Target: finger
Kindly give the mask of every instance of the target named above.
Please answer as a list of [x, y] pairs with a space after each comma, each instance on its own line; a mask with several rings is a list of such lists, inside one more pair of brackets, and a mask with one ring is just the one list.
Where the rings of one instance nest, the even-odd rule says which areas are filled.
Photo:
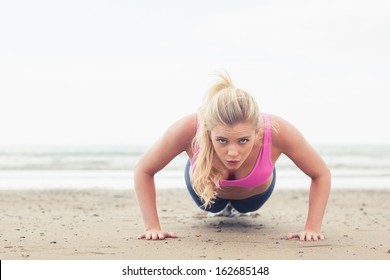
[[151, 234], [152, 240], [157, 240], [158, 238], [158, 234], [154, 232]]
[[145, 234], [140, 234], [140, 236], [139, 234], [137, 238], [140, 239], [144, 239], [145, 238]]
[[161, 232], [159, 232], [158, 235], [158, 239], [160, 240], [164, 240], [165, 238], [165, 234]]
[[288, 233], [287, 236], [288, 239], [292, 239], [297, 237], [299, 236], [295, 233], [296, 234], [290, 233]]
[[177, 235], [176, 234], [172, 232], [168, 232], [167, 235], [168, 236], [166, 237], [177, 238]]
[[298, 233], [289, 233], [288, 235], [288, 239], [292, 239], [297, 238], [299, 239], [300, 238], [300, 234]]
[[316, 237], [316, 235], [309, 232], [310, 233], [306, 233], [306, 241], [314, 241]]

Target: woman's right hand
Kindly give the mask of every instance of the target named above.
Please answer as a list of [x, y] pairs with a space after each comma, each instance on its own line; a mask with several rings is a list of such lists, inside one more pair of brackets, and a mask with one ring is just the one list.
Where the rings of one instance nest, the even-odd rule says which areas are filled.
[[177, 238], [176, 234], [172, 232], [166, 232], [162, 230], [148, 230], [142, 234], [141, 233], [138, 237], [138, 239], [155, 240], [163, 240], [166, 238]]

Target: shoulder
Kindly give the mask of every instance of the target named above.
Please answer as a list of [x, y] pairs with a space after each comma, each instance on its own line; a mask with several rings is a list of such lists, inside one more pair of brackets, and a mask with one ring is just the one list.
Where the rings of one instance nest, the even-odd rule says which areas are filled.
[[137, 169], [148, 173], [149, 174], [155, 174], [164, 167], [175, 157], [182, 152], [188, 150], [191, 145], [193, 139], [196, 132], [196, 120], [197, 122], [196, 114], [191, 114], [180, 119], [173, 123], [165, 132], [161, 137], [141, 158], [137, 165]]
[[269, 115], [269, 119], [272, 126], [278, 133], [280, 129], [281, 129], [285, 131], [285, 129], [288, 129], [293, 127], [294, 126], [285, 119], [278, 115], [272, 114], [267, 114]]
[[275, 123], [277, 130], [272, 132], [272, 142], [273, 154], [276, 154], [276, 158], [283, 153], [295, 163], [297, 167], [301, 169], [305, 173], [312, 178], [314, 178], [329, 172], [324, 161], [296, 127], [284, 119], [278, 116], [271, 115], [271, 122]]
[[279, 148], [283, 152], [289, 149], [292, 149], [297, 146], [306, 142], [306, 141], [301, 133], [295, 126], [285, 119], [277, 115], [270, 114], [270, 121], [272, 128], [272, 143], [275, 148]]
[[184, 138], [193, 138], [196, 133], [197, 127], [197, 114], [193, 113], [182, 118], [173, 123], [167, 130], [165, 134], [169, 134], [172, 136], [179, 134], [183, 136], [187, 136]]
[[175, 122], [166, 130], [164, 134], [160, 140], [166, 145], [172, 146], [173, 145], [177, 147], [182, 149], [187, 150], [189, 145], [191, 145], [192, 141], [195, 136], [197, 128], [197, 115], [198, 114], [194, 113], [183, 117]]

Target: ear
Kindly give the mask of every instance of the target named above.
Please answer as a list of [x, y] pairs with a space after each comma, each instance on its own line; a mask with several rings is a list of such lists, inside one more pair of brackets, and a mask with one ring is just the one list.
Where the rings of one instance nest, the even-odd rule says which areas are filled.
[[262, 132], [265, 131], [261, 128], [259, 128], [255, 130], [255, 144], [258, 144], [262, 142], [263, 137], [264, 133]]
[[212, 142], [211, 131], [209, 130], [207, 130], [208, 137], [210, 142]]

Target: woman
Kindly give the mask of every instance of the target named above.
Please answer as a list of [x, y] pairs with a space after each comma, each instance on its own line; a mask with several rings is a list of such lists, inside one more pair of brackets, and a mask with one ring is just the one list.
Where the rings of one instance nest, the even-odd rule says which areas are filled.
[[252, 212], [260, 208], [270, 196], [274, 188], [276, 176], [275, 164], [282, 153], [288, 157], [306, 174], [311, 178], [308, 215], [305, 227], [302, 232], [288, 234], [288, 239], [297, 238], [303, 241], [314, 241], [325, 239], [321, 232], [321, 226], [330, 190], [331, 176], [326, 164], [295, 127], [283, 119], [275, 115], [261, 114], [255, 100], [246, 92], [234, 86], [229, 75], [220, 75], [220, 80], [210, 89], [198, 113], [187, 116], [173, 124], [162, 137], [140, 160], [135, 170], [135, 189], [146, 230], [137, 238], [151, 240], [158, 240], [177, 237], [174, 233], [161, 230], [156, 205], [156, 197], [154, 175], [163, 168], [175, 157], [184, 151], [188, 154], [189, 160], [185, 170], [187, 187], [191, 196], [199, 207], [212, 214], [240, 215]]

